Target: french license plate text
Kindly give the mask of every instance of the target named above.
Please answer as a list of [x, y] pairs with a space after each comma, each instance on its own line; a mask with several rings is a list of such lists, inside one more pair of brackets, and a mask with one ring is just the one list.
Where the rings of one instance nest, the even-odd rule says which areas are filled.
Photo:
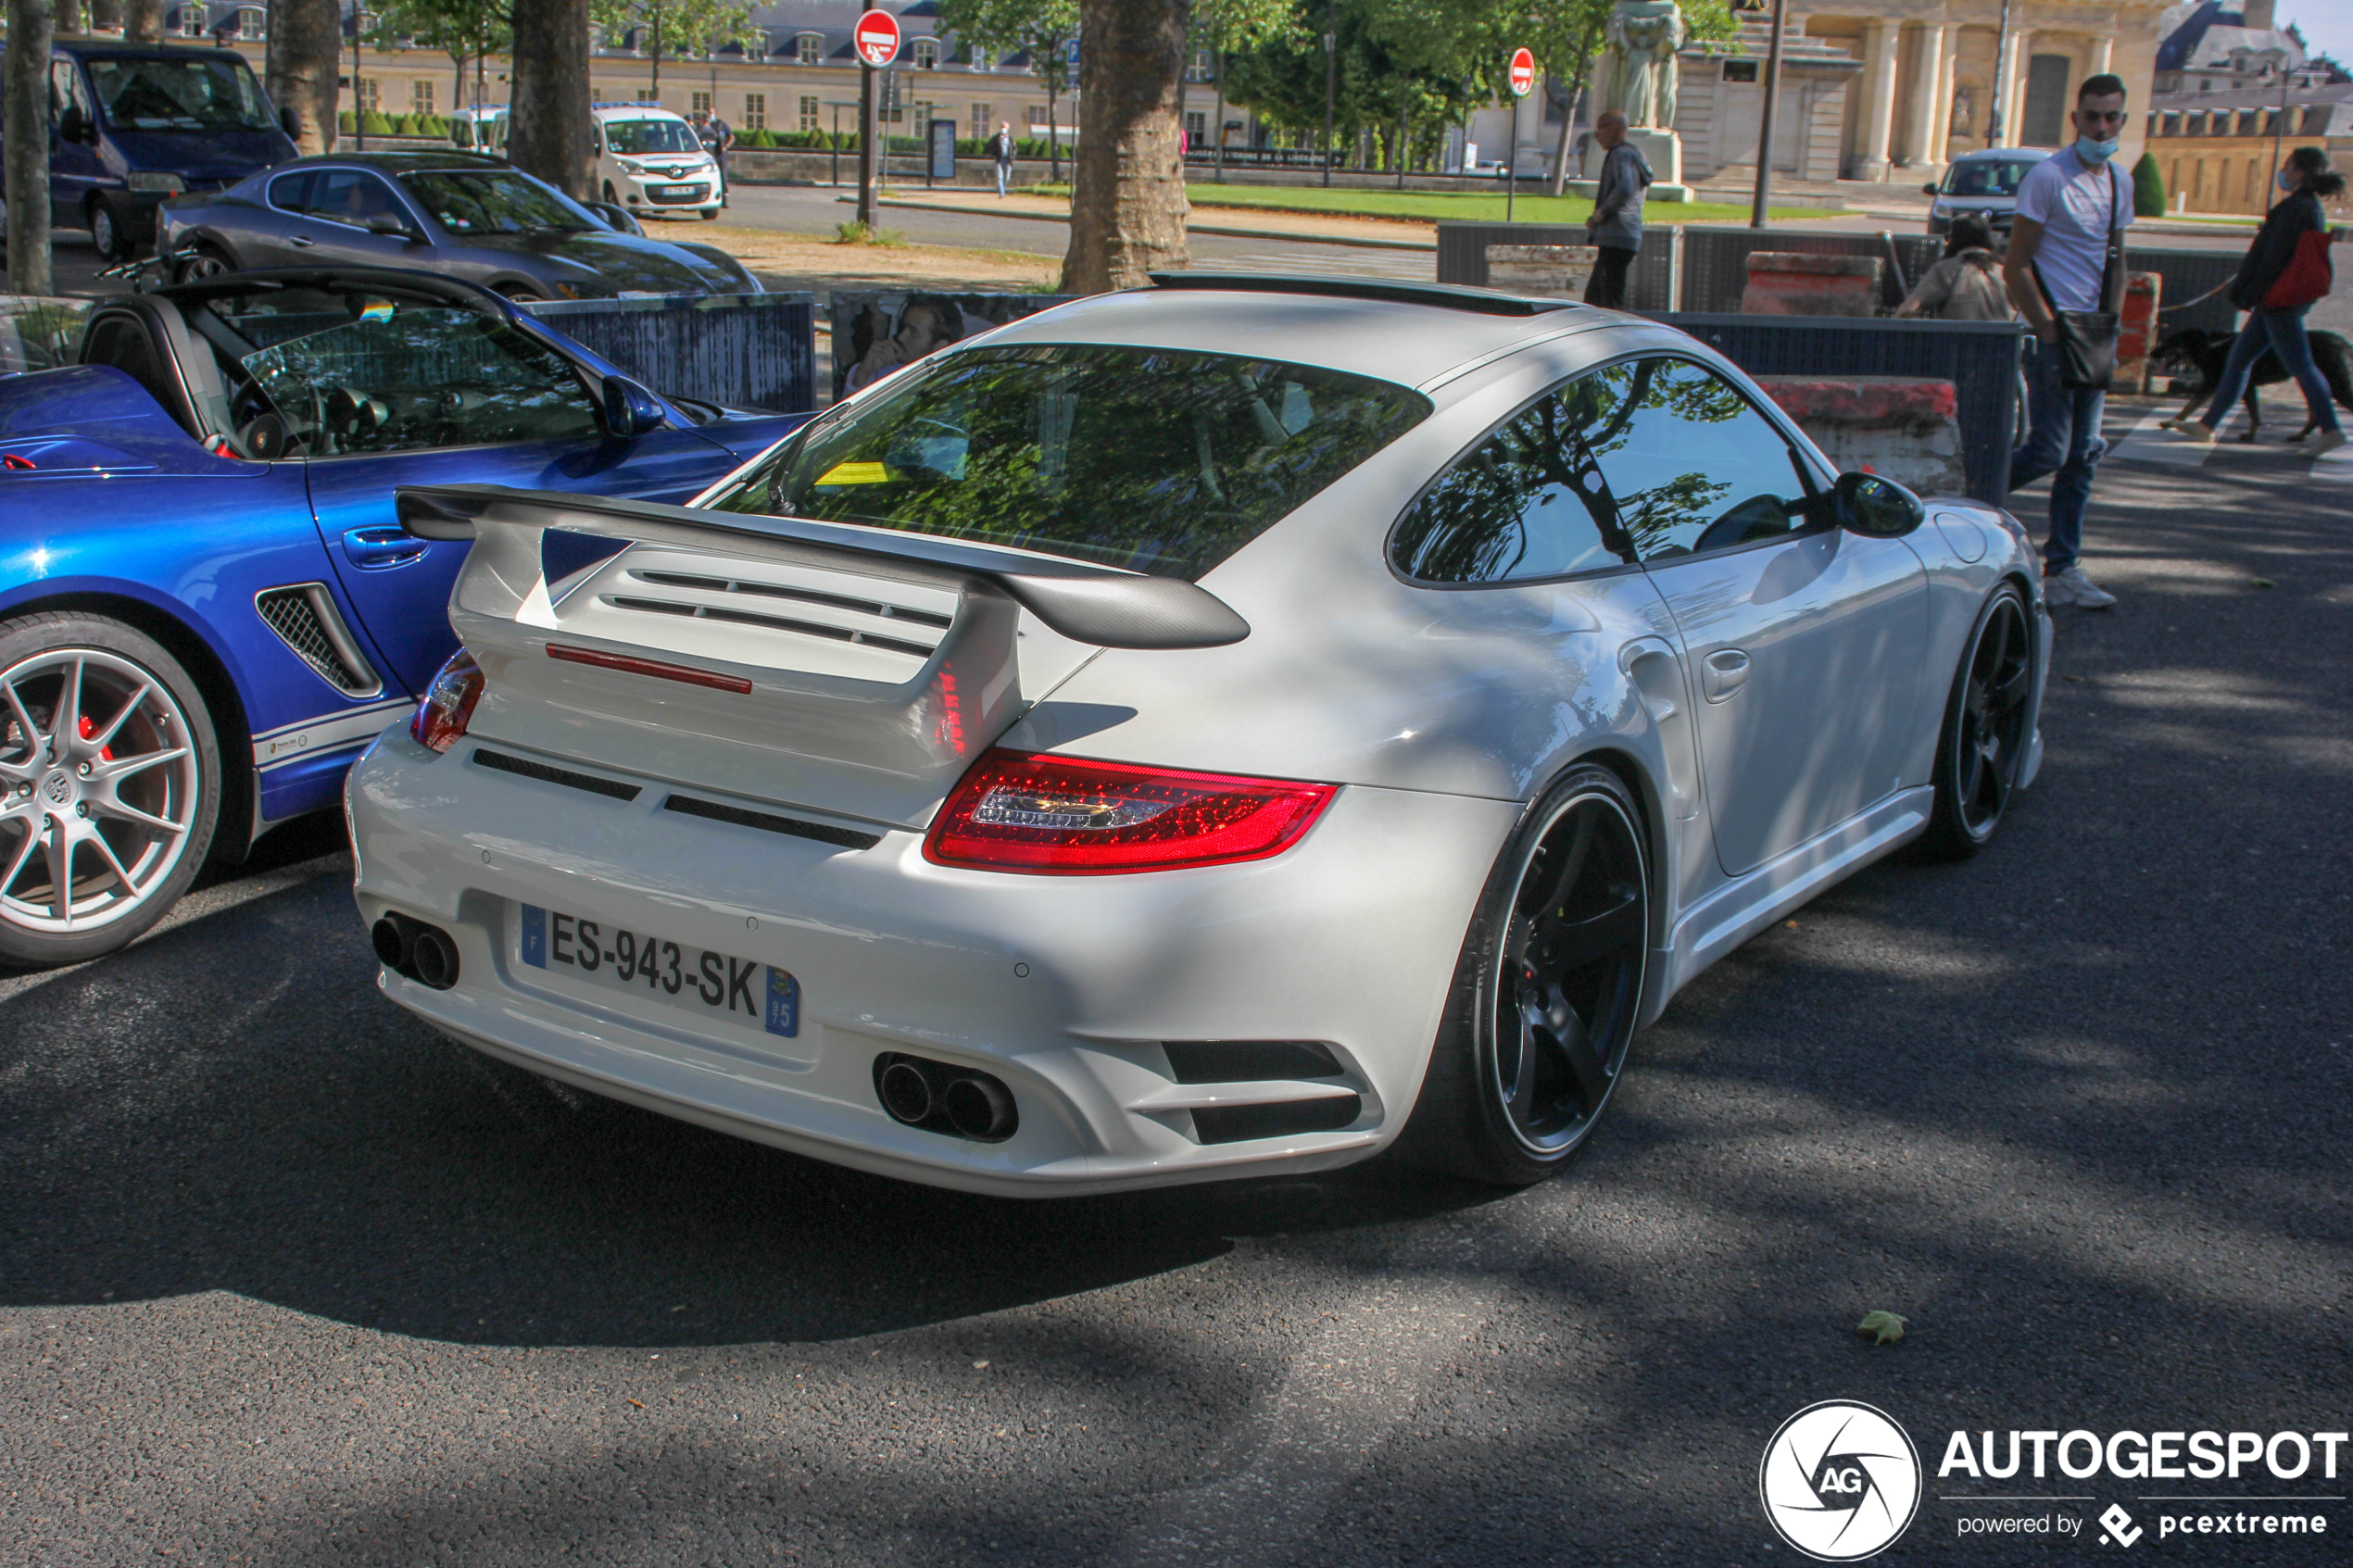
[[608, 989], [636, 992], [690, 1011], [759, 1024], [768, 1035], [797, 1037], [800, 996], [799, 981], [787, 970], [670, 940], [657, 933], [524, 904], [520, 906], [519, 955], [524, 964], [545, 970], [561, 970]]

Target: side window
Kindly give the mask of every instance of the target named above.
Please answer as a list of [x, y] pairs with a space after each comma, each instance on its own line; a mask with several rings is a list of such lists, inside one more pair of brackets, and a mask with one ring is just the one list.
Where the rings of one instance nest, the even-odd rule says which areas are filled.
[[370, 220], [380, 215], [392, 215], [405, 226], [410, 221], [387, 185], [375, 174], [362, 170], [328, 169], [318, 171], [306, 198], [305, 213], [318, 219], [365, 229]]
[[300, 214], [308, 212], [308, 194], [312, 183], [317, 177], [314, 171], [304, 170], [278, 177], [271, 182], [269, 188], [269, 200], [271, 206], [286, 213]]
[[1574, 435], [1579, 383], [1553, 391], [1498, 428], [1438, 480], [1402, 520], [1391, 539], [1391, 560], [1402, 574], [1423, 583], [1469, 583], [1545, 579], [1631, 563], [1638, 557], [1608, 519], [1601, 476], [1584, 458]]
[[1784, 535], [1807, 525], [1804, 510], [1812, 487], [1800, 458], [1781, 434], [1733, 384], [1700, 364], [1665, 358], [1625, 362], [1591, 373], [1567, 389], [1576, 429], [1603, 475], [1617, 525], [1642, 560], [1653, 561]]
[[68, 58], [53, 61], [51, 77], [52, 119], [58, 118], [69, 108], [78, 108], [87, 117], [90, 111], [89, 98], [74, 63]]

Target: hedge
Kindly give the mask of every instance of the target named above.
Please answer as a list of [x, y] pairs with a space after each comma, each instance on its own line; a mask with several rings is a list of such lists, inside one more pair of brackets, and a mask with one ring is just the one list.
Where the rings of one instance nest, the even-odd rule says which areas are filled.
[[2133, 169], [2135, 217], [2161, 217], [2167, 213], [2168, 194], [2158, 163], [2152, 154], [2145, 152]]

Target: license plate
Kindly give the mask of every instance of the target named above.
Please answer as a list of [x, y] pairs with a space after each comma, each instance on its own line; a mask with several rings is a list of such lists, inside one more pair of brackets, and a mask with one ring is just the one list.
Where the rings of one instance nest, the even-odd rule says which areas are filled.
[[662, 185], [654, 188], [654, 194], [658, 198], [672, 199], [686, 199], [695, 195], [695, 187], [688, 185]]
[[797, 1037], [800, 996], [798, 978], [784, 969], [667, 939], [659, 933], [521, 904], [519, 957], [529, 967], [565, 971], [576, 978], [608, 989], [643, 995], [690, 1012], [758, 1024], [765, 1033], [784, 1037]]

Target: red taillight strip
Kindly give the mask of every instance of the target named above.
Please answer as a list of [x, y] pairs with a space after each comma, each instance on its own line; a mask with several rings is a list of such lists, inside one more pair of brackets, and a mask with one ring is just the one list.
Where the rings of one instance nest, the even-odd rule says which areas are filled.
[[752, 692], [752, 683], [748, 679], [645, 659], [562, 645], [548, 644], [546, 650], [550, 659], [745, 695]]
[[17, 454], [9, 454], [0, 455], [0, 468], [19, 471], [27, 471], [35, 470], [37, 465], [32, 461]]

